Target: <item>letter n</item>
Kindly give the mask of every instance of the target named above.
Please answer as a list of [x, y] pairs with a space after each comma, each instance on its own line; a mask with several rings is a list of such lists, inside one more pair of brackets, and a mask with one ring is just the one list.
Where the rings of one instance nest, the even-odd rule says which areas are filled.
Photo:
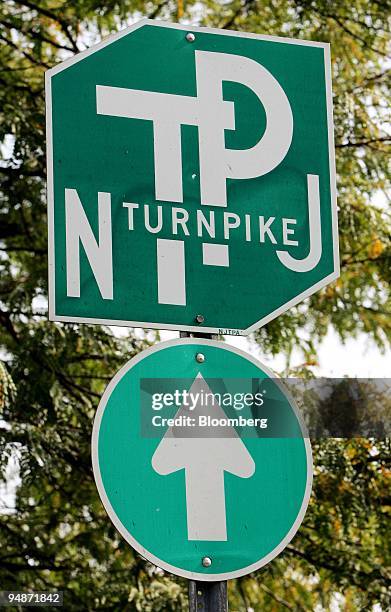
[[111, 220], [111, 197], [109, 193], [103, 192], [98, 192], [98, 210], [99, 244], [96, 240], [82, 205], [76, 189], [65, 188], [66, 250], [67, 280], [67, 296], [72, 297], [80, 297], [80, 243], [82, 244], [100, 292], [103, 299], [113, 299], [112, 241]]

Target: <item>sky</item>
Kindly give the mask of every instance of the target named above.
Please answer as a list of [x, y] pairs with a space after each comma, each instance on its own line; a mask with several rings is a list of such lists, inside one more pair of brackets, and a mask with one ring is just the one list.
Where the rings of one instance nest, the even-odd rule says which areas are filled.
[[[313, 373], [317, 376], [339, 378], [344, 376], [362, 378], [372, 377], [376, 378], [391, 377], [391, 357], [389, 352], [382, 354], [377, 346], [363, 334], [356, 339], [350, 339], [343, 344], [334, 330], [330, 328], [327, 335], [319, 347], [318, 354], [319, 367], [312, 368]], [[227, 343], [250, 353], [278, 374], [285, 368], [285, 358], [281, 355], [272, 357], [263, 353], [260, 346], [246, 337], [239, 337], [225, 336]], [[161, 336], [162, 340], [170, 340], [178, 337], [178, 332], [162, 331]], [[304, 361], [298, 351], [292, 355], [292, 367], [299, 365]]]

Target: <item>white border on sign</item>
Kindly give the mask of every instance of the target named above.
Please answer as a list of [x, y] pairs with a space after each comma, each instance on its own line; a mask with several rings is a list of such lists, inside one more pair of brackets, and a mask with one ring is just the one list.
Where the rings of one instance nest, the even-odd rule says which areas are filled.
[[[46, 107], [47, 165], [48, 232], [48, 245], [49, 259], [48, 263], [49, 283], [49, 320], [61, 322], [86, 323], [155, 329], [175, 330], [207, 333], [237, 335], [246, 335], [265, 325], [275, 318], [325, 286], [338, 278], [340, 271], [337, 211], [336, 180], [334, 141], [334, 129], [332, 105], [332, 93], [330, 47], [329, 43], [296, 39], [211, 28], [178, 24], [148, 19], [143, 19], [138, 22], [106, 38], [99, 43], [50, 69], [45, 73]], [[55, 260], [54, 237], [54, 192], [52, 124], [51, 77], [84, 59], [88, 56], [99, 51], [110, 44], [146, 25], [179, 29], [187, 32], [196, 31], [227, 36], [232, 36], [324, 48], [324, 56], [327, 111], [330, 187], [334, 265], [334, 271], [314, 285], [244, 330], [221, 327], [208, 327], [200, 325], [182, 325], [165, 323], [130, 321], [89, 317], [79, 317], [56, 315], [55, 308]]]
[[138, 553], [160, 568], [171, 573], [189, 579], [209, 582], [237, 578], [248, 574], [261, 568], [280, 554], [293, 538], [300, 526], [305, 515], [312, 489], [313, 472], [312, 453], [310, 442], [305, 435], [305, 428], [298, 408], [291, 395], [277, 379], [276, 383], [290, 403], [299, 422], [305, 445], [307, 465], [307, 481], [301, 507], [294, 523], [285, 537], [269, 554], [252, 564], [234, 571], [211, 574], [188, 571], [170, 564], [162, 560], [145, 548], [135, 539], [118, 518], [107, 496], [103, 483], [100, 471], [98, 447], [100, 427], [105, 408], [113, 390], [125, 374], [146, 357], [169, 347], [183, 345], [205, 345], [232, 352], [251, 362], [272, 378], [276, 378], [276, 374], [262, 364], [258, 360], [237, 348], [217, 341], [195, 338], [187, 338], [163, 342], [146, 349], [130, 360], [117, 372], [107, 387], [100, 401], [94, 420], [91, 445], [93, 472], [99, 495], [109, 517], [120, 534]]

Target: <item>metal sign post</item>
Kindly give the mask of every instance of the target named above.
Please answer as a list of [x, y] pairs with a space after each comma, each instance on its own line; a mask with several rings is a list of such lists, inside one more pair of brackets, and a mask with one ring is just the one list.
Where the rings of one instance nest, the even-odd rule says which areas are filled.
[[[188, 586], [189, 608], [189, 612], [228, 612], [227, 581], [206, 582], [202, 581], [189, 580]], [[217, 339], [217, 336], [211, 334], [180, 332], [180, 337], [182, 338], [194, 336], [209, 339]]]
[[227, 581], [209, 582], [194, 581], [190, 579], [189, 584], [189, 612], [228, 612], [227, 587]]

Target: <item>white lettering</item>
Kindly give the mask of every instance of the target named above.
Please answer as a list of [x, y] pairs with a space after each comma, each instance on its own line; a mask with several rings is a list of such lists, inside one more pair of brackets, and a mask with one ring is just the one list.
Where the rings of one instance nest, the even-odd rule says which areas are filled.
[[260, 242], [263, 243], [265, 242], [265, 234], [267, 234], [270, 240], [273, 244], [276, 244], [277, 242], [270, 228], [271, 224], [275, 221], [275, 217], [271, 217], [265, 222], [264, 217], [260, 215], [259, 219], [260, 235]]
[[[99, 85], [96, 86], [96, 114], [153, 121], [154, 136], [155, 199], [183, 203], [181, 125], [198, 125], [199, 144], [201, 204], [227, 207], [226, 178], [245, 179], [261, 176], [270, 172], [284, 159], [290, 147], [293, 131], [293, 120], [291, 108], [286, 94], [278, 82], [267, 69], [252, 59], [238, 55], [203, 51], [195, 51], [197, 97], [186, 96]], [[250, 89], [259, 98], [266, 114], [266, 129], [259, 141], [249, 149], [240, 150], [226, 149], [224, 134], [226, 129], [235, 130], [234, 103], [223, 99], [223, 81], [237, 82]]]
[[293, 246], [298, 246], [298, 241], [289, 239], [288, 237], [289, 235], [293, 235], [295, 231], [294, 229], [287, 227], [294, 224], [294, 225], [298, 224], [296, 219], [291, 219], [283, 218], [282, 220], [283, 238], [283, 243], [284, 245]]
[[209, 222], [207, 221], [203, 211], [197, 209], [197, 234], [199, 237], [203, 237], [203, 226], [205, 228], [211, 238], [215, 238], [215, 215], [213, 211], [209, 211]]
[[80, 297], [80, 242], [83, 247], [100, 292], [103, 299], [113, 299], [112, 239], [111, 220], [111, 197], [109, 193], [103, 192], [98, 192], [98, 226], [99, 242], [96, 240], [76, 189], [65, 188], [66, 257], [67, 293], [68, 297]]
[[230, 230], [238, 228], [240, 225], [240, 218], [237, 214], [224, 212], [223, 219], [224, 217], [224, 237], [225, 239], [229, 239], [230, 235]]
[[276, 252], [279, 259], [284, 266], [296, 272], [308, 272], [317, 266], [320, 260], [322, 253], [321, 223], [319, 185], [319, 175], [308, 175], [307, 176], [308, 207], [310, 238], [310, 249], [308, 254], [305, 258], [300, 260], [293, 258], [290, 254], [285, 251], [278, 251]]
[[189, 232], [186, 224], [189, 218], [189, 214], [187, 210], [180, 208], [172, 207], [172, 231], [174, 235], [178, 235], [178, 225], [180, 225], [185, 235], [189, 237]]
[[134, 216], [133, 214], [134, 210], [139, 208], [139, 204], [133, 203], [123, 202], [123, 207], [128, 209], [128, 229], [133, 231], [134, 227]]
[[246, 214], [245, 217], [245, 231], [246, 241], [251, 242], [251, 219], [250, 215]]
[[150, 216], [149, 211], [150, 207], [148, 205], [144, 205], [144, 209], [145, 227], [149, 233], [159, 233], [162, 229], [163, 224], [162, 211], [162, 206], [160, 205], [157, 206], [157, 225], [154, 227], [151, 226], [150, 221]]

